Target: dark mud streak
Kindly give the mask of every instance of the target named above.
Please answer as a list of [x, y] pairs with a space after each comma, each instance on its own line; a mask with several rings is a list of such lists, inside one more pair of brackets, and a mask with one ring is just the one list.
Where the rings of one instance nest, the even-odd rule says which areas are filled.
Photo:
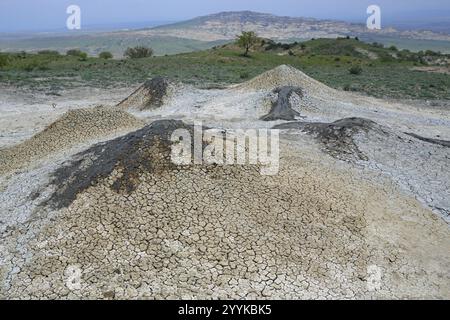
[[266, 115], [261, 118], [261, 120], [266, 121], [286, 120], [287, 121], [295, 120], [296, 118], [300, 117], [300, 113], [294, 110], [291, 104], [290, 99], [293, 94], [298, 94], [302, 99], [303, 95], [303, 91], [300, 87], [285, 86], [276, 88], [273, 92], [279, 95], [276, 102], [272, 103], [272, 107], [270, 112]]
[[78, 194], [111, 174], [114, 169], [122, 171], [122, 176], [113, 183], [112, 188], [117, 192], [132, 193], [140, 183], [140, 173], [145, 172], [161, 172], [165, 170], [172, 170], [176, 168], [170, 160], [171, 145], [170, 137], [174, 130], [182, 128], [189, 130], [192, 135], [193, 128], [180, 121], [170, 120], [164, 120], [155, 122], [137, 131], [107, 142], [97, 144], [85, 151], [74, 156], [73, 160], [56, 170], [52, 177], [51, 184], [56, 186], [56, 191], [45, 201], [41, 205], [58, 209], [69, 206], [75, 199]]
[[440, 145], [444, 147], [450, 147], [450, 141], [435, 139], [423, 137], [416, 134], [412, 133], [405, 132], [405, 134], [422, 141], [434, 144]]
[[138, 107], [142, 110], [161, 107], [163, 104], [163, 99], [167, 94], [170, 82], [168, 79], [161, 77], [155, 77], [155, 78], [148, 80], [128, 97], [122, 101], [118, 104], [119, 106], [127, 102], [131, 99], [133, 99], [135, 95], [139, 94], [143, 91], [145, 95], [144, 104]]
[[343, 160], [362, 160], [366, 161], [368, 160], [367, 156], [362, 153], [354, 141], [353, 136], [358, 133], [363, 132], [367, 133], [372, 130], [374, 130], [385, 133], [378, 124], [370, 120], [361, 118], [346, 118], [330, 123], [295, 122], [286, 123], [275, 126], [274, 129], [292, 129], [301, 131], [312, 135], [325, 146], [325, 151], [333, 157]]

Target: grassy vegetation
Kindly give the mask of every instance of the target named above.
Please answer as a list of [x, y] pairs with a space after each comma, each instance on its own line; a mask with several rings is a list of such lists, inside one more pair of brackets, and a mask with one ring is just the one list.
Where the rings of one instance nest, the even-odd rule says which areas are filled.
[[417, 52], [429, 50], [438, 51], [449, 54], [450, 52], [449, 41], [430, 40], [408, 39], [404, 39], [396, 37], [391, 37], [375, 35], [370, 36], [365, 36], [361, 38], [361, 40], [370, 43], [376, 42], [383, 43], [387, 47], [394, 45], [402, 49], [406, 49]]
[[[403, 51], [397, 51], [363, 43], [352, 39], [332, 40], [321, 39], [294, 46], [287, 49], [273, 48], [269, 50], [264, 49], [252, 52], [250, 57], [242, 57], [242, 49], [226, 46], [203, 51], [167, 56], [152, 57], [139, 59], [108, 60], [90, 57], [83, 61], [80, 57], [63, 55], [50, 52], [38, 54], [0, 54], [0, 82], [20, 86], [28, 86], [56, 93], [59, 89], [88, 85], [98, 87], [114, 87], [141, 83], [148, 78], [161, 75], [177, 80], [206, 87], [217, 86], [241, 82], [282, 64], [289, 64], [332, 87], [340, 89], [356, 91], [378, 97], [436, 99], [450, 99], [450, 74], [430, 73], [410, 70], [414, 67], [423, 65], [420, 54]], [[366, 50], [377, 56], [368, 55]], [[349, 70], [360, 69], [357, 73]]]
[[36, 37], [27, 39], [8, 40], [0, 38], [0, 48], [8, 48], [8, 51], [25, 51], [34, 53], [39, 50], [56, 50], [63, 53], [70, 49], [77, 48], [91, 55], [97, 55], [103, 51], [108, 51], [118, 58], [122, 57], [125, 50], [129, 47], [141, 46], [150, 47], [154, 50], [154, 55], [176, 54], [208, 49], [216, 45], [222, 44], [229, 41], [202, 41], [165, 36], [129, 35], [123, 33], [118, 32], [114, 33], [98, 34], [94, 36], [88, 34], [84, 35]]

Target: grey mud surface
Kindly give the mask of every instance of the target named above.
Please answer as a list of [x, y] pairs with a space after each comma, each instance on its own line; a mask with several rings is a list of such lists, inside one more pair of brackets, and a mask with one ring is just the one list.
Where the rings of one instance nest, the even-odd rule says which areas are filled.
[[[435, 140], [450, 140], [449, 117], [444, 111], [405, 106], [333, 90], [290, 67], [282, 66], [243, 84], [222, 90], [205, 90], [179, 86], [178, 91], [165, 96], [160, 107], [140, 110], [141, 104], [95, 110], [98, 119], [78, 127], [83, 130], [92, 123], [99, 129], [73, 140], [69, 130], [50, 131], [50, 135], [37, 135], [45, 142], [31, 144], [35, 149], [34, 156], [18, 167], [4, 167], [0, 177], [0, 299], [165, 299], [169, 298], [242, 299], [404, 299], [413, 298], [450, 299], [450, 235], [448, 223], [450, 179], [448, 146]], [[170, 159], [170, 136], [174, 129], [184, 128], [192, 133], [192, 122], [199, 120], [207, 127], [220, 129], [275, 128], [280, 130], [280, 172], [274, 176], [261, 176], [259, 165], [174, 165]], [[274, 88], [301, 87], [303, 95], [290, 99], [291, 108], [305, 118], [296, 122], [262, 120], [279, 97]], [[29, 151], [13, 146], [0, 150], [0, 158], [13, 149], [13, 159], [20, 159]], [[52, 127], [65, 128], [63, 120]], [[143, 96], [147, 101], [152, 99], [147, 91]], [[36, 137], [20, 143], [29, 145]], [[45, 143], [48, 136], [52, 144]]]

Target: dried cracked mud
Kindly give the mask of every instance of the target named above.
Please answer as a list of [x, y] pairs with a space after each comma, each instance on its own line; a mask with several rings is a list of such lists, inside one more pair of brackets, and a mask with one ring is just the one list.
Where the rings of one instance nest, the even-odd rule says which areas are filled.
[[[385, 105], [378, 101], [352, 96], [327, 88], [290, 67], [283, 66], [241, 85], [218, 91], [189, 88], [163, 100], [163, 104], [155, 110], [136, 111], [140, 106], [130, 106], [134, 112], [110, 127], [131, 123], [127, 132], [111, 138], [101, 131], [96, 134], [98, 141], [92, 141], [90, 136], [68, 145], [61, 141], [61, 152], [50, 153], [49, 158], [5, 169], [0, 179], [0, 297], [10, 299], [196, 299], [367, 299], [450, 298], [450, 233], [446, 218], [449, 211], [449, 148], [445, 145], [447, 117], [411, 111], [408, 119], [402, 118], [394, 125], [382, 117], [387, 113], [405, 114], [405, 107]], [[200, 119], [210, 128], [276, 128], [280, 130], [280, 171], [274, 176], [261, 176], [260, 165], [175, 165], [170, 159], [172, 131], [182, 128], [192, 132], [192, 121]], [[282, 99], [304, 118], [298, 121], [262, 121], [277, 101], [273, 96], [283, 91]], [[422, 130], [436, 120], [433, 129], [441, 138], [425, 137]], [[288, 97], [294, 88], [301, 88], [303, 94], [294, 99]], [[417, 123], [415, 136], [408, 134], [413, 123]], [[373, 114], [367, 110], [385, 110], [384, 114]], [[337, 101], [342, 103], [339, 108], [328, 108]], [[0, 151], [0, 159], [10, 152]]]

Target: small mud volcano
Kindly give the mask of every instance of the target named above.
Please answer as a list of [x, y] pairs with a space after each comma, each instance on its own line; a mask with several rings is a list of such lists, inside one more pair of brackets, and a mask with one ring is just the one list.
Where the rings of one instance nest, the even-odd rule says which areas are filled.
[[[449, 261], [449, 243], [448, 226], [428, 212], [412, 198], [406, 198], [391, 188], [358, 178], [357, 171], [336, 170], [329, 159], [322, 163], [323, 155], [313, 150], [284, 145], [278, 176], [262, 176], [257, 166], [244, 165], [210, 166], [198, 165], [174, 166], [168, 158], [171, 147], [169, 137], [174, 129], [184, 128], [191, 132], [191, 127], [179, 121], [168, 120], [156, 122], [124, 137], [94, 146], [54, 173], [53, 182], [38, 199], [49, 198], [53, 207], [33, 207], [30, 219], [20, 220], [22, 212], [11, 207], [2, 217], [14, 222], [2, 236], [2, 259], [7, 262], [1, 265], [0, 296], [10, 299], [29, 297], [35, 299], [286, 299], [319, 299], [448, 298], [448, 281], [442, 281]], [[370, 266], [378, 266], [383, 272], [383, 286], [381, 291], [370, 291]], [[74, 270], [81, 271], [81, 287], [73, 290], [68, 285]], [[431, 265], [422, 261], [434, 261]]]
[[260, 119], [266, 121], [271, 121], [282, 120], [291, 121], [296, 119], [300, 117], [300, 113], [293, 109], [293, 104], [291, 98], [296, 95], [301, 98], [303, 97], [303, 92], [300, 87], [286, 86], [276, 88], [273, 92], [278, 95], [276, 102], [272, 102], [272, 107], [270, 112], [266, 115]]
[[[323, 178], [323, 170], [304, 165], [299, 168], [290, 162], [282, 165], [279, 176], [261, 176], [258, 166], [248, 165], [212, 166], [198, 165], [174, 166], [169, 158], [171, 147], [169, 138], [173, 130], [183, 128], [192, 133], [191, 127], [179, 121], [168, 120], [155, 122], [127, 136], [94, 146], [54, 173], [49, 205], [38, 207], [35, 213], [43, 218], [33, 220], [41, 226], [20, 225], [26, 231], [35, 232], [25, 251], [14, 250], [18, 242], [11, 236], [7, 248], [14, 254], [33, 252], [31, 259], [20, 265], [20, 275], [11, 271], [5, 295], [11, 298], [26, 294], [37, 298], [46, 296], [104, 298], [147, 298], [162, 299], [171, 297], [214, 298], [305, 298], [319, 293], [327, 282], [337, 283], [331, 293], [340, 297], [347, 292], [360, 296], [366, 296], [364, 276], [370, 258], [364, 232], [366, 225], [363, 215], [364, 200], [356, 201], [342, 180], [329, 173]], [[65, 271], [77, 265], [82, 269], [83, 287], [77, 291], [67, 291]], [[33, 278], [33, 285], [23, 284], [23, 278]], [[334, 268], [325, 271], [331, 260]]]
[[354, 139], [357, 134], [363, 133], [367, 134], [375, 131], [381, 134], [386, 134], [386, 132], [376, 123], [370, 120], [362, 118], [346, 118], [330, 123], [292, 122], [278, 125], [273, 128], [276, 129], [290, 129], [299, 130], [313, 136], [324, 145], [326, 152], [335, 158], [348, 161], [357, 160], [368, 160], [367, 156], [359, 149]]
[[[194, 137], [194, 127], [178, 120], [159, 120], [139, 130], [109, 141], [97, 144], [85, 151], [79, 153], [63, 166], [54, 172], [50, 184], [56, 186], [56, 191], [45, 201], [40, 205], [59, 209], [69, 206], [76, 198], [78, 194], [106, 179], [111, 179], [108, 184], [113, 191], [120, 194], [132, 194], [142, 181], [141, 177], [145, 173], [157, 176], [169, 171], [178, 171], [186, 168], [186, 166], [176, 166], [171, 159], [171, 147], [172, 143], [170, 139], [173, 132], [178, 129], [186, 129]], [[216, 165], [204, 165], [207, 170], [214, 169]], [[203, 141], [202, 148], [207, 147]], [[193, 140], [190, 145], [193, 149]], [[204, 130], [209, 129], [204, 126]]]
[[282, 87], [301, 87], [304, 93], [309, 97], [315, 97], [321, 100], [344, 100], [347, 93], [338, 91], [312, 78], [301, 71], [291, 66], [285, 65], [281, 65], [271, 70], [267, 71], [256, 77], [234, 87], [239, 90], [250, 91], [258, 90], [267, 91]]
[[115, 169], [118, 177], [110, 186], [117, 192], [128, 193], [133, 192], [140, 182], [140, 175], [144, 172], [151, 172], [155, 173], [176, 168], [170, 160], [170, 135], [177, 129], [187, 129], [193, 134], [193, 128], [186, 125], [181, 121], [168, 120], [154, 122], [137, 131], [107, 142], [97, 144], [85, 151], [75, 155], [73, 160], [69, 162], [54, 173], [51, 183], [57, 186], [57, 190], [44, 205], [51, 205], [56, 208], [66, 207], [72, 203], [78, 194], [99, 181], [110, 176]]
[[157, 77], [147, 81], [127, 98], [118, 104], [119, 107], [131, 108], [135, 108], [139, 110], [148, 110], [155, 109], [160, 107], [164, 104], [164, 100], [169, 96], [174, 88], [174, 84], [170, 82], [167, 78]]
[[84, 143], [105, 136], [122, 133], [143, 126], [142, 122], [127, 112], [122, 109], [99, 106], [94, 108], [78, 109], [69, 111], [42, 131], [31, 138], [19, 144], [0, 150], [0, 174], [13, 170], [20, 169], [24, 167], [33, 161], [68, 149], [76, 145]]

